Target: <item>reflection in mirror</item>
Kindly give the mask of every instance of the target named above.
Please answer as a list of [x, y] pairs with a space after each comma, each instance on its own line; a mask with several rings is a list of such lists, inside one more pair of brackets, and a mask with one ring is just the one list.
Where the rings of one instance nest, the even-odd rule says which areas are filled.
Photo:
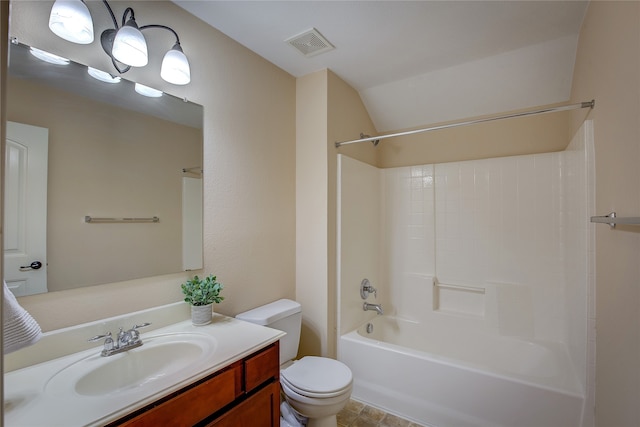
[[[76, 63], [51, 64], [38, 59], [29, 52], [29, 48], [14, 41], [11, 45], [7, 86], [7, 137], [5, 188], [5, 281], [18, 296], [160, 275], [202, 268], [202, 107], [166, 94], [156, 97], [144, 97], [135, 91], [133, 83], [122, 79], [117, 83], [101, 81], [89, 75], [87, 67]], [[86, 221], [85, 216], [112, 219], [117, 221]], [[159, 221], [145, 221], [156, 216]]]

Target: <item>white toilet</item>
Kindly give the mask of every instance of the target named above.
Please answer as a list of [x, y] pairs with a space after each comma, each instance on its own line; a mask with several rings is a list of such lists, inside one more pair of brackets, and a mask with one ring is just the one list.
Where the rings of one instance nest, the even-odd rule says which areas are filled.
[[236, 315], [238, 319], [284, 331], [288, 334], [280, 339], [280, 382], [286, 400], [295, 411], [308, 418], [307, 427], [337, 427], [336, 415], [347, 403], [350, 397], [352, 389], [352, 373], [346, 365], [336, 360], [322, 357], [306, 356], [297, 361], [293, 360], [297, 353], [300, 336], [302, 316], [300, 304], [292, 300], [282, 299]]

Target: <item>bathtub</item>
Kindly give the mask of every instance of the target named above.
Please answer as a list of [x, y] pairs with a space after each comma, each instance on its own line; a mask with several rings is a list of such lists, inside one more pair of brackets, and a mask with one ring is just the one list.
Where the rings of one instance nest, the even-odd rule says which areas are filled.
[[350, 367], [354, 376], [353, 398], [426, 426], [455, 427], [503, 426], [508, 427], [580, 427], [584, 393], [580, 387], [564, 347], [560, 344], [529, 341], [492, 334], [480, 330], [472, 331], [467, 327], [451, 328], [435, 327], [389, 316], [377, 316], [370, 322], [373, 332], [367, 333], [367, 324], [340, 337], [338, 358]]

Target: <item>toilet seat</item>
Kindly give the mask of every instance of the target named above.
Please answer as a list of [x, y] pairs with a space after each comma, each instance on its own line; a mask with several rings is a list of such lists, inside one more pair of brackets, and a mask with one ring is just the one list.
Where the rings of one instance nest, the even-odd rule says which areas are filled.
[[322, 357], [306, 356], [299, 360], [289, 367], [281, 371], [281, 382], [297, 394], [313, 398], [330, 398], [339, 396], [351, 390], [352, 380], [352, 374], [350, 369], [342, 363], [336, 360]]
[[291, 405], [295, 409], [305, 416], [311, 416], [311, 414], [307, 413], [301, 409], [299, 404], [303, 404], [307, 406], [312, 406], [317, 410], [323, 407], [339, 405], [345, 405], [351, 392], [351, 387], [348, 387], [342, 394], [330, 397], [322, 397], [322, 398], [306, 396], [293, 390], [285, 383], [280, 383], [281, 387], [287, 400]]
[[285, 389], [291, 390], [295, 394], [316, 400], [328, 399], [336, 397], [340, 397], [347, 392], [350, 392], [351, 388], [351, 383], [342, 389], [336, 391], [331, 393], [319, 393], [298, 388], [285, 379], [281, 377], [281, 386]]

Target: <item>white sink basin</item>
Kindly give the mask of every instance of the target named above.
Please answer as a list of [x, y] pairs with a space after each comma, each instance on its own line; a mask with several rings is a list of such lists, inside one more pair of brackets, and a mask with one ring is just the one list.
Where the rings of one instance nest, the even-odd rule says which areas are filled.
[[142, 335], [143, 345], [128, 351], [103, 358], [97, 348], [95, 355], [83, 358], [60, 370], [48, 380], [44, 388], [47, 393], [74, 393], [81, 396], [107, 396], [115, 393], [119, 394], [141, 390], [145, 388], [162, 388], [165, 384], [174, 383], [187, 378], [198, 370], [199, 366], [205, 366], [215, 352], [217, 345], [215, 338], [209, 335], [194, 333], [176, 333], [146, 337]]

